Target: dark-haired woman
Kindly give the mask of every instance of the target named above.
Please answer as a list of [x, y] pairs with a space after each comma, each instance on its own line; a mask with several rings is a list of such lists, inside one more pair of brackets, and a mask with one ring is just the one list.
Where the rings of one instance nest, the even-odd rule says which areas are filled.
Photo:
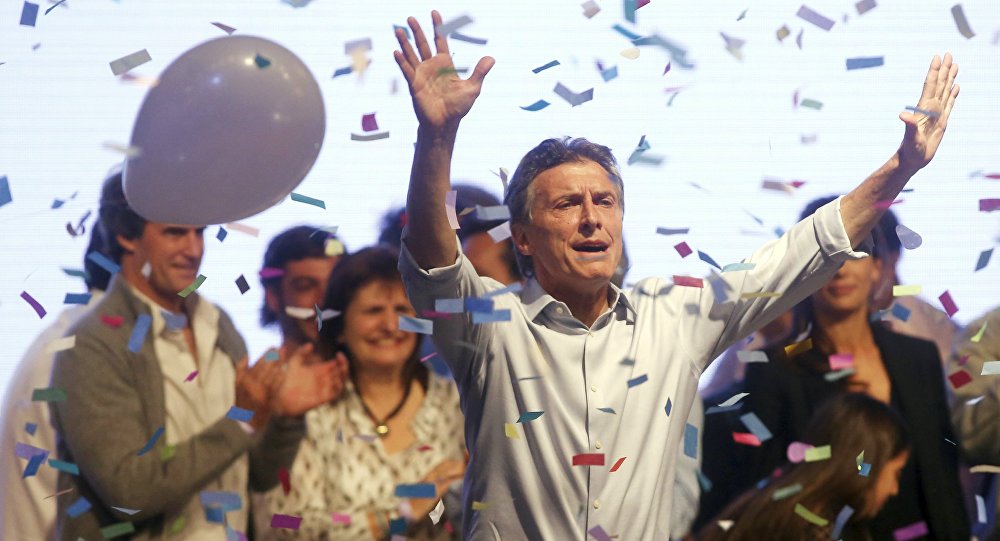
[[[903, 418], [912, 443], [912, 454], [901, 476], [899, 492], [870, 523], [874, 539], [892, 539], [894, 530], [924, 522], [932, 539], [963, 541], [969, 539], [969, 528], [958, 473], [958, 450], [948, 411], [944, 380], [937, 348], [931, 342], [891, 332], [877, 322], [871, 322], [870, 295], [879, 278], [880, 264], [876, 257], [847, 261], [829, 283], [797, 306], [790, 339], [767, 352], [770, 363], [753, 363], [747, 370], [745, 391], [749, 393], [743, 410], [754, 412], [774, 436], [759, 447], [740, 450], [748, 455], [748, 464], [740, 465], [750, 483], [767, 476], [784, 462], [788, 445], [802, 439], [808, 419], [828, 398], [850, 392], [862, 392], [888, 405]], [[818, 201], [805, 210], [806, 216], [823, 202]]]
[[[465, 466], [463, 424], [454, 383], [434, 375], [419, 361], [418, 335], [400, 329], [400, 316], [415, 316], [397, 270], [398, 253], [392, 248], [378, 245], [345, 257], [330, 275], [325, 307], [342, 313], [324, 323], [319, 336], [327, 357], [336, 352], [347, 357], [351, 376], [338, 400], [307, 413], [308, 434], [292, 468], [287, 495], [280, 486], [265, 497], [263, 534], [281, 539], [338, 540], [388, 539], [393, 532], [412, 540], [451, 539], [443, 520], [434, 525], [428, 515], [453, 482], [461, 480]], [[267, 527], [273, 513], [303, 518], [297, 529]], [[399, 485], [433, 485], [433, 497], [410, 497], [416, 489]]]
[[844, 539], [869, 539], [868, 522], [876, 516], [887, 500], [898, 493], [898, 479], [910, 455], [909, 444], [902, 420], [884, 404], [865, 395], [852, 393], [831, 399], [811, 420], [803, 438], [804, 442], [815, 447], [830, 446], [830, 458], [823, 460], [803, 461], [785, 466], [779, 475], [760, 490], [752, 489], [733, 502], [699, 533], [698, 541], [815, 540]]

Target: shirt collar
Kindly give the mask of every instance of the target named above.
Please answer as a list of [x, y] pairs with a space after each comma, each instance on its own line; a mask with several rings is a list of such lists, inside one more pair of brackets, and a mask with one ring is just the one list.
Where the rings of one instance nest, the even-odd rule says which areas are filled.
[[[570, 313], [567, 306], [544, 291], [535, 278], [529, 278], [521, 293], [521, 300], [529, 321], [533, 321], [545, 308], [554, 303], [566, 310], [566, 314]], [[634, 321], [636, 313], [632, 304], [625, 293], [614, 284], [610, 283], [610, 294], [611, 298], [609, 304], [612, 311], [622, 306], [631, 314], [629, 318]]]
[[[175, 313], [164, 308], [144, 294], [137, 288], [126, 282], [126, 286], [139, 300], [149, 308], [151, 316], [151, 330], [153, 336], [160, 336], [166, 333], [181, 331], [183, 327], [178, 327], [167, 325], [168, 318], [175, 322], [183, 321], [188, 315]], [[210, 302], [201, 302], [201, 298], [196, 292], [192, 292], [185, 300], [187, 311], [193, 319], [202, 320], [213, 326], [217, 323], [219, 315], [217, 310]]]

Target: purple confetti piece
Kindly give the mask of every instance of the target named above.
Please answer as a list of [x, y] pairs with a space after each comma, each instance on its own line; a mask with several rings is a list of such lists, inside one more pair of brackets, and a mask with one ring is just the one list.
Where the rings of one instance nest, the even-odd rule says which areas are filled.
[[924, 521], [920, 521], [896, 530], [893, 533], [893, 537], [895, 541], [908, 541], [928, 534], [929, 533], [927, 525]]
[[22, 291], [20, 296], [32, 307], [40, 319], [46, 315], [46, 310], [42, 307], [40, 303], [29, 294], [25, 291]]
[[804, 5], [802, 5], [797, 12], [797, 16], [809, 22], [826, 31], [828, 31], [834, 26], [835, 22]]
[[986, 199], [979, 199], [979, 210], [982, 212], [991, 212], [1000, 209], [1000, 198], [990, 198]]
[[285, 529], [298, 530], [302, 521], [301, 517], [279, 514], [273, 514], [271, 521], [271, 528], [281, 528]]

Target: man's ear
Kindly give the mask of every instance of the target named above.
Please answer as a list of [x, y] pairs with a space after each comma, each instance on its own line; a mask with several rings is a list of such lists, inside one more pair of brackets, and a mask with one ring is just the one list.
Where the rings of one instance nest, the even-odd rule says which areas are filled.
[[511, 234], [514, 246], [522, 255], [529, 256], [533, 255], [531, 243], [526, 230], [527, 226], [520, 224], [515, 224], [511, 223]]
[[125, 252], [129, 253], [134, 254], [136, 250], [136, 243], [137, 239], [129, 239], [124, 236], [119, 234], [115, 238], [117, 242]]

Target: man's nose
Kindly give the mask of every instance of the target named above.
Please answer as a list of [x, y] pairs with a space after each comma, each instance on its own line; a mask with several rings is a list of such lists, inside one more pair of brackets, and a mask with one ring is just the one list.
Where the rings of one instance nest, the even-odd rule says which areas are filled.
[[596, 229], [601, 227], [600, 213], [599, 213], [596, 205], [591, 200], [585, 200], [581, 207], [581, 225], [587, 227]]

